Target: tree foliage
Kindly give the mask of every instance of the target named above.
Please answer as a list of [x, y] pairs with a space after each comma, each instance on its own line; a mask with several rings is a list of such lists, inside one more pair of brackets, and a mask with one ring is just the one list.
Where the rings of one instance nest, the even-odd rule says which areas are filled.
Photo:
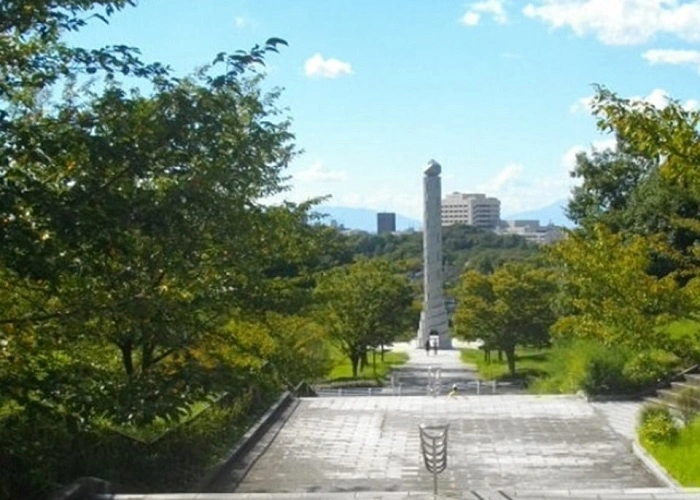
[[700, 235], [700, 225], [697, 217], [700, 212], [700, 177], [698, 170], [700, 135], [698, 128], [700, 112], [684, 109], [679, 101], [670, 100], [665, 107], [659, 108], [649, 103], [624, 99], [603, 87], [599, 87], [592, 105], [600, 131], [614, 134], [616, 141], [615, 149], [579, 155], [572, 175], [581, 179], [581, 185], [574, 188], [568, 210], [569, 216], [585, 230], [602, 223], [614, 231], [645, 236], [661, 235], [685, 260], [673, 263], [657, 259], [652, 270], [658, 276], [686, 268], [697, 268], [696, 245]]
[[389, 343], [411, 325], [413, 317], [411, 313], [412, 291], [408, 278], [388, 262], [380, 259], [361, 259], [354, 263], [329, 270], [319, 277], [316, 295], [318, 302], [318, 322], [325, 326], [330, 337], [350, 360], [353, 368], [353, 376], [357, 377], [361, 361], [366, 358], [367, 349]]
[[557, 323], [557, 332], [598, 338], [608, 344], [623, 343], [636, 349], [646, 349], [668, 342], [660, 327], [674, 318], [697, 318], [700, 259], [700, 224], [697, 217], [700, 212], [700, 148], [700, 112], [686, 109], [678, 101], [669, 100], [664, 107], [622, 98], [603, 87], [598, 87], [592, 106], [599, 130], [613, 134], [616, 140], [616, 149], [579, 155], [573, 175], [581, 179], [581, 185], [573, 190], [568, 214], [582, 226], [552, 252], [562, 271], [564, 317]]
[[[85, 24], [84, 16], [102, 16], [95, 9], [104, 8], [107, 16], [131, 1], [37, 1], [4, 3], [0, 42], [5, 45], [0, 98], [4, 103], [0, 129], [0, 317], [3, 354], [0, 363], [4, 397], [27, 408], [34, 406], [58, 409], [83, 418], [106, 414], [117, 420], [151, 420], [159, 415], [175, 416], [194, 401], [221, 390], [244, 386], [248, 370], [230, 361], [228, 376], [212, 376], [206, 357], [217, 351], [233, 310], [297, 312], [309, 301], [321, 232], [308, 224], [310, 204], [267, 207], [258, 201], [284, 189], [282, 172], [296, 153], [288, 121], [274, 104], [280, 92], [262, 93], [259, 78], [247, 71], [285, 41], [273, 38], [249, 51], [218, 55], [213, 63], [189, 78], [171, 79], [161, 67], [141, 64], [135, 51], [116, 49], [130, 60], [109, 59], [108, 52], [88, 52], [67, 47], [60, 36]], [[153, 86], [149, 94], [124, 89], [114, 78], [116, 70], [149, 78]], [[103, 71], [109, 78], [104, 86], [76, 88], [73, 79], [81, 72]], [[67, 84], [61, 98], [43, 99], [39, 92], [60, 78]]]
[[551, 308], [551, 303], [556, 287], [553, 274], [549, 269], [522, 262], [511, 262], [503, 265], [490, 274], [483, 274], [476, 271], [468, 271], [462, 275], [460, 282], [456, 289], [457, 305], [453, 320], [456, 336], [472, 340], [480, 339], [491, 348], [502, 350], [506, 355], [510, 373], [514, 376], [516, 364], [515, 351], [516, 346], [541, 346], [549, 343], [549, 327], [554, 321], [554, 314]]
[[654, 258], [660, 254], [668, 255], [671, 249], [658, 238], [652, 239], [637, 235], [626, 237], [620, 233], [614, 233], [603, 226], [596, 226], [591, 234], [573, 234], [550, 249], [550, 254], [560, 274], [563, 296], [560, 306], [561, 315], [553, 330], [559, 334], [596, 339], [608, 345], [626, 345], [638, 350], [650, 349], [662, 345], [664, 336], [658, 328], [683, 313], [689, 299], [672, 274], [660, 278], [648, 272]]

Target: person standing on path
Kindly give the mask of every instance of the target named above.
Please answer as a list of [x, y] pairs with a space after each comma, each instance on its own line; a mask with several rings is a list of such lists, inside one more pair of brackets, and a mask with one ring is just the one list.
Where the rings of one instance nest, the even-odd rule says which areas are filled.
[[426, 339], [425, 343], [425, 347], [426, 355], [429, 355], [430, 351], [430, 340]]

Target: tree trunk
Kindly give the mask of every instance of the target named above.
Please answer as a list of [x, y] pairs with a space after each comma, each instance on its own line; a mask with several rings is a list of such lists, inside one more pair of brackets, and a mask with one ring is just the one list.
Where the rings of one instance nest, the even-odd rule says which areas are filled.
[[350, 357], [352, 370], [352, 374], [353, 378], [357, 378], [358, 374], [358, 367], [360, 359], [359, 355], [355, 353], [353, 353]]
[[385, 348], [384, 344], [381, 344], [380, 358], [383, 363], [384, 361], [384, 355], [385, 351], [384, 346]]
[[515, 354], [515, 346], [509, 346], [504, 349], [507, 361], [509, 372], [511, 376], [515, 376], [515, 365], [516, 361]]
[[142, 346], [141, 369], [143, 373], [150, 368], [153, 363], [153, 351], [154, 349], [151, 343], [146, 342]]
[[132, 347], [131, 343], [125, 343], [123, 344], [119, 344], [119, 348], [121, 352], [122, 356], [122, 362], [126, 373], [128, 377], [132, 376], [134, 371], [132, 353]]

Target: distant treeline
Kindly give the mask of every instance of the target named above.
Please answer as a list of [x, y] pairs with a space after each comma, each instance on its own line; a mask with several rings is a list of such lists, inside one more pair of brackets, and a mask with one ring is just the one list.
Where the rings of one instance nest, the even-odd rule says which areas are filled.
[[[539, 252], [538, 245], [530, 243], [518, 235], [500, 235], [488, 230], [466, 225], [451, 225], [443, 228], [443, 254], [446, 284], [453, 283], [465, 269], [471, 269], [486, 273], [490, 273], [505, 261], [529, 258]], [[422, 254], [423, 248], [421, 232], [406, 232], [395, 234], [354, 233], [347, 236], [349, 246], [356, 256], [381, 257], [394, 261], [400, 261], [411, 273], [420, 273], [422, 269]]]

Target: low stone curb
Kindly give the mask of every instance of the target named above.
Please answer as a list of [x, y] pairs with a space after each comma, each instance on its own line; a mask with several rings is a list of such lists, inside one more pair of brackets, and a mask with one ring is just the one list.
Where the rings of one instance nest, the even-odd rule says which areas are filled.
[[56, 492], [49, 497], [50, 500], [91, 500], [98, 495], [113, 494], [117, 491], [121, 491], [121, 489], [112, 483], [93, 477], [82, 477], [67, 485], [60, 490]]
[[634, 453], [653, 474], [663, 483], [670, 488], [672, 488], [678, 491], [683, 491], [683, 487], [674, 479], [668, 473], [644, 448], [639, 441], [635, 438], [632, 443], [632, 448]]
[[216, 466], [212, 468], [196, 486], [192, 491], [204, 492], [209, 490], [217, 481], [228, 470], [249, 451], [250, 451], [270, 427], [291, 403], [294, 399], [290, 391], [286, 391], [258, 420], [239, 440], [233, 448]]

